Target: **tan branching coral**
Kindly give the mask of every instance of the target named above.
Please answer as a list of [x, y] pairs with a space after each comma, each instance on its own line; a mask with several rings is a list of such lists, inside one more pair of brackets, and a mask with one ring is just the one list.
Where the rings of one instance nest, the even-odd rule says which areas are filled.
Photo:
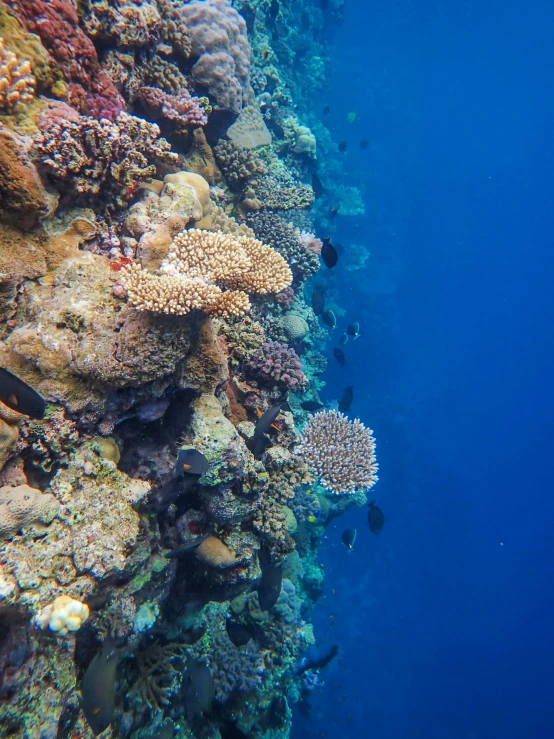
[[368, 428], [358, 419], [351, 421], [342, 413], [335, 411], [322, 411], [311, 416], [303, 431], [303, 435], [296, 454], [305, 459], [311, 471], [320, 478], [321, 484], [334, 494], [353, 493], [371, 488], [377, 481], [378, 466], [375, 454], [375, 442], [372, 430]]
[[249, 309], [250, 303], [246, 293], [268, 294], [278, 292], [291, 284], [292, 275], [286, 263], [279, 254], [255, 239], [245, 236], [234, 237], [223, 234], [191, 229], [180, 233], [172, 242], [167, 259], [162, 262], [159, 276], [145, 271], [139, 264], [133, 264], [122, 270], [122, 283], [127, 291], [130, 302], [140, 310], [184, 315], [195, 309], [201, 309], [207, 313], [227, 317], [244, 315]]
[[5, 47], [3, 39], [0, 37], [0, 109], [11, 110], [19, 103], [31, 102], [35, 96], [36, 80], [32, 74], [31, 63], [27, 60], [20, 61], [14, 53]]
[[303, 485], [309, 484], [314, 481], [304, 460], [288, 451], [286, 448], [277, 445], [268, 450], [264, 465], [269, 475], [269, 482], [265, 492], [281, 504], [286, 504], [295, 497], [296, 489]]

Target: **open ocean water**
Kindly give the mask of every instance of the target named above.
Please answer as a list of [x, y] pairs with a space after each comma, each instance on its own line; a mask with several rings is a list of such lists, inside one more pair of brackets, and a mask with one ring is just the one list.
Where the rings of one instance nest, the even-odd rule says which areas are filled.
[[[352, 412], [374, 428], [378, 444], [381, 480], [372, 492], [388, 518], [383, 534], [375, 538], [367, 528], [365, 509], [351, 510], [328, 530], [321, 556], [326, 568], [326, 594], [313, 615], [322, 644], [340, 644], [340, 657], [324, 671], [325, 684], [296, 715], [292, 737], [398, 739], [547, 739], [554, 736], [554, 498], [553, 303], [554, 263], [553, 152], [554, 6], [549, 2], [400, 0], [382, 3], [347, 0], [342, 27], [333, 30], [333, 82], [320, 104], [332, 106], [329, 118], [335, 140], [348, 142], [344, 160], [352, 181], [365, 189], [366, 216], [337, 221], [336, 242], [365, 245], [372, 253], [363, 271], [337, 273], [338, 301], [349, 320], [360, 320], [362, 337], [346, 346], [347, 366], [330, 365], [323, 397], [338, 398], [346, 385], [355, 385]], [[347, 553], [339, 537], [346, 526], [359, 528], [353, 553]]]

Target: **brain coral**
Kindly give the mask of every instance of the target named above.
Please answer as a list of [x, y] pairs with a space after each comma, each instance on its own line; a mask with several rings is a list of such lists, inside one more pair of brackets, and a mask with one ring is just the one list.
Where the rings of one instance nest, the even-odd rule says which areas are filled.
[[59, 505], [52, 494], [44, 494], [39, 490], [24, 484], [16, 487], [3, 486], [0, 490], [0, 540], [10, 539], [17, 534], [20, 529], [32, 525], [50, 523], [56, 515]]
[[311, 416], [303, 431], [301, 441], [297, 448], [297, 453], [304, 458], [312, 472], [319, 477], [321, 484], [331, 492], [336, 494], [345, 493], [353, 493], [371, 488], [377, 481], [378, 466], [375, 454], [375, 442], [372, 430], [364, 426], [358, 418], [351, 422], [343, 413], [335, 411], [322, 411]]
[[293, 314], [290, 314], [283, 317], [282, 322], [283, 327], [291, 339], [295, 341], [303, 339], [309, 331], [308, 323], [301, 317]]
[[249, 99], [250, 93], [250, 47], [248, 42], [246, 24], [244, 20], [227, 0], [193, 0], [179, 10], [187, 28], [191, 45], [191, 55], [197, 59], [191, 70], [196, 82], [206, 88], [219, 107], [238, 114]]

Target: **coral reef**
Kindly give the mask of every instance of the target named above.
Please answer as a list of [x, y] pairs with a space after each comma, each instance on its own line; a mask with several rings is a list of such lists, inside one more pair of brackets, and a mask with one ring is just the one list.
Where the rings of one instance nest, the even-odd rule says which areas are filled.
[[326, 489], [335, 494], [352, 493], [371, 488], [378, 480], [377, 474], [378, 466], [375, 454], [375, 443], [372, 430], [364, 426], [358, 418], [351, 422], [343, 413], [335, 411], [322, 411], [311, 416], [304, 429], [297, 453], [305, 459], [311, 471], [320, 478], [320, 482]]
[[5, 47], [4, 39], [0, 38], [0, 109], [9, 110], [22, 103], [30, 102], [35, 96], [36, 79], [32, 74], [32, 68], [29, 60], [19, 60], [14, 53]]
[[264, 383], [279, 385], [291, 391], [296, 392], [306, 386], [308, 381], [302, 369], [302, 364], [296, 352], [285, 344], [275, 341], [263, 343], [248, 365], [251, 373], [261, 378]]

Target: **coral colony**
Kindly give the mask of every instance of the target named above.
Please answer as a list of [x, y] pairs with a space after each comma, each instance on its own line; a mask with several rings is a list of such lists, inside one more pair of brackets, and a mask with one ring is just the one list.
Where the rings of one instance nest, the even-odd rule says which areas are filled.
[[[87, 739], [109, 728], [112, 738], [220, 736], [227, 725], [249, 736], [289, 737], [293, 704], [318, 684], [317, 674], [298, 671], [303, 655], [317, 638], [307, 616], [323, 590], [324, 575], [316, 554], [327, 523], [350, 505], [362, 505], [377, 479], [374, 438], [362, 422], [324, 408], [322, 378], [332, 333], [311, 309], [314, 290], [333, 308], [334, 288], [319, 268], [323, 237], [329, 235], [333, 207], [343, 214], [361, 213], [361, 196], [341, 172], [331, 135], [314, 113], [309, 98], [325, 85], [328, 62], [321, 6], [259, 0], [89, 0], [1, 0], [0, 17], [0, 739]], [[326, 397], [340, 397], [340, 388], [326, 391]]]

